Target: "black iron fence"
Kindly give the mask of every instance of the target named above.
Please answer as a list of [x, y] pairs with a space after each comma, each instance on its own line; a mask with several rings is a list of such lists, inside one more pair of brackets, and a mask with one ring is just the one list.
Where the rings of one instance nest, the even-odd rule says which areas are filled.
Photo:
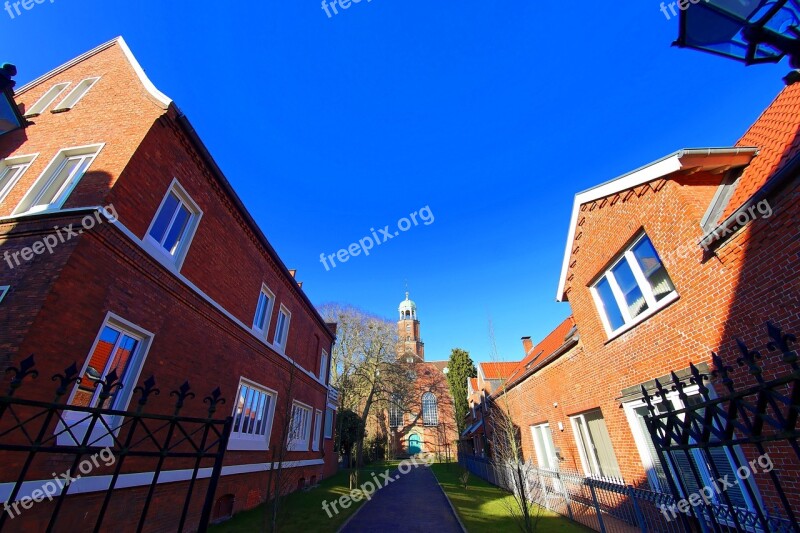
[[[32, 355], [8, 371], [13, 375], [7, 392], [0, 396], [0, 450], [3, 466], [0, 476], [0, 501], [4, 504], [0, 517], [0, 530], [31, 518], [49, 532], [57, 529], [102, 531], [112, 527], [109, 519], [112, 500], [117, 508], [122, 507], [127, 518], [124, 525], [114, 521], [114, 530], [153, 529], [148, 522], [161, 483], [179, 481], [169, 486], [170, 506], [168, 519], [161, 510], [156, 528], [181, 531], [187, 528], [205, 531], [211, 515], [215, 493], [232, 424], [232, 418], [213, 419], [218, 405], [225, 402], [218, 388], [203, 400], [207, 405], [204, 417], [181, 415], [184, 404], [195, 397], [187, 382], [169, 394], [175, 399], [172, 414], [145, 413], [148, 400], [160, 393], [152, 376], [135, 389], [131, 403], [137, 407], [132, 412], [104, 408], [122, 387], [114, 370], [92, 386], [98, 393], [97, 407], [66, 404], [65, 400], [81, 380], [76, 364], [52, 378], [57, 384], [52, 402], [26, 399], [19, 394], [30, 388], [38, 375]], [[82, 524], [58, 524], [75, 518], [74, 506], [82, 506]], [[74, 493], [90, 493], [96, 496], [88, 502]], [[136, 496], [130, 496], [129, 487], [138, 487]], [[209, 478], [204, 491], [199, 479]]]
[[[796, 426], [800, 409], [800, 370], [796, 351], [791, 348], [797, 338], [768, 322], [766, 350], [774, 354], [766, 361], [761, 351], [751, 349], [742, 341], [737, 341], [739, 353], [735, 359], [746, 375], [734, 381], [733, 370], [719, 354], [712, 354], [715, 370], [709, 374], [700, 372], [693, 364], [688, 382], [673, 375], [670, 383], [655, 382], [655, 391], [642, 390], [650, 414], [645, 419], [660, 460], [671, 493], [682, 506], [675, 515], [686, 527], [698, 527], [704, 531], [785, 531], [800, 532], [796, 510], [798, 506], [797, 478], [800, 471], [800, 432]], [[716, 392], [709, 381], [719, 385]]]

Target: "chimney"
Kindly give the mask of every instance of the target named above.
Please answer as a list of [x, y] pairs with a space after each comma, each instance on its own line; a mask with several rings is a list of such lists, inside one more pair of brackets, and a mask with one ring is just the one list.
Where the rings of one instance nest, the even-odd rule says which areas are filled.
[[533, 348], [533, 344], [530, 336], [526, 336], [528, 337], [522, 337], [522, 341], [524, 349], [525, 355], [526, 358], [530, 353]]

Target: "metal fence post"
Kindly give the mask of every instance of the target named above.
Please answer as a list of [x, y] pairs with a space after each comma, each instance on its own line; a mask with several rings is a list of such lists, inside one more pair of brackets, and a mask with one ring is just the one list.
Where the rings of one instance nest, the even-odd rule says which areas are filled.
[[632, 503], [637, 520], [639, 523], [642, 533], [647, 533], [647, 525], [640, 507], [637, 501], [635, 491], [633, 485], [628, 485], [628, 494]]
[[595, 489], [591, 482], [590, 478], [587, 482], [588, 486], [589, 486], [598, 519], [600, 530], [601, 533], [606, 533], [606, 531], [602, 517], [602, 515]]
[[561, 477], [559, 472], [556, 470], [556, 476], [565, 498], [565, 501], [569, 516], [570, 520], [575, 520], [574, 517], [571, 506], [571, 501], [568, 490], [567, 491], [566, 485]]

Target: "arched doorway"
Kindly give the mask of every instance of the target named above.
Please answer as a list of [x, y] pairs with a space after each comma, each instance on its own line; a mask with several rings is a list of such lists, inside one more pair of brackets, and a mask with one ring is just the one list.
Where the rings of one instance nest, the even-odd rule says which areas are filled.
[[415, 433], [410, 435], [408, 441], [408, 454], [413, 455], [421, 453], [421, 443], [420, 436]]

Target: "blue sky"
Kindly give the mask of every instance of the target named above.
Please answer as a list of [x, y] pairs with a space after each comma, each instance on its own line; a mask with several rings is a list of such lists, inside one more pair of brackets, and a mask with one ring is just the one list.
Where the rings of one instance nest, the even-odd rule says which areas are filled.
[[[746, 68], [735, 62], [669, 46], [677, 35], [677, 19], [667, 21], [656, 0], [619, 3], [507, 1], [499, 5], [465, 1], [365, 0], [328, 19], [317, 0], [254, 2], [56, 0], [37, 5], [13, 19], [0, 10], [0, 60], [17, 64], [20, 84], [117, 35], [123, 35], [156, 86], [176, 101], [189, 118], [262, 228], [315, 303], [346, 302], [394, 319], [407, 282], [418, 305], [428, 360], [444, 359], [455, 346], [468, 349], [477, 361], [489, 359], [488, 323], [491, 318], [501, 359], [520, 360], [522, 335], [540, 339], [570, 313], [569, 305], [554, 302], [574, 194], [683, 147], [732, 145], [781, 88], [787, 64]], [[428, 205], [436, 221], [413, 229], [327, 272], [318, 257], [332, 253]]]

